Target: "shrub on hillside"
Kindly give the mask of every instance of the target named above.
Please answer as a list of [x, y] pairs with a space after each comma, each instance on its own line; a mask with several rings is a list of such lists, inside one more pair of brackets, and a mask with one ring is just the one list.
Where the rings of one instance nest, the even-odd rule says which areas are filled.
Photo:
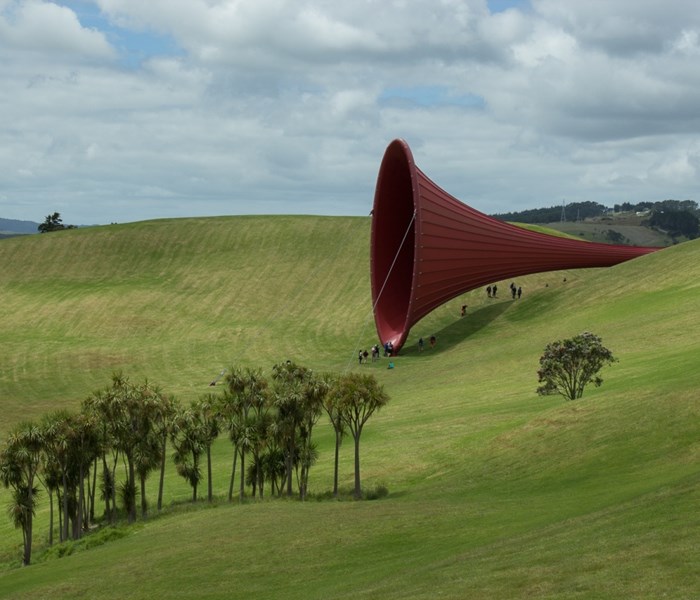
[[609, 349], [603, 346], [601, 338], [590, 332], [584, 332], [570, 339], [558, 340], [547, 345], [540, 359], [540, 368], [538, 372], [538, 380], [541, 385], [537, 389], [538, 395], [545, 395], [557, 393], [569, 400], [579, 399], [583, 394], [584, 388], [591, 382], [597, 387], [601, 385], [603, 381], [598, 374], [602, 367], [617, 360]]

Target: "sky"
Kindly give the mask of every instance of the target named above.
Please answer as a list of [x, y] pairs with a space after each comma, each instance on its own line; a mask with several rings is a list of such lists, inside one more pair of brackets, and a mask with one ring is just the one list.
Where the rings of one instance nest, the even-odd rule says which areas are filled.
[[700, 2], [693, 0], [357, 0], [350, 2], [327, 0], [0, 0], [0, 217], [42, 222], [49, 213], [60, 212], [65, 224], [101, 224], [158, 218], [258, 214], [368, 215], [371, 210], [378, 171], [385, 148], [394, 138], [406, 139], [421, 170], [447, 192], [487, 215], [591, 200], [610, 207], [621, 202], [698, 199], [700, 179]]

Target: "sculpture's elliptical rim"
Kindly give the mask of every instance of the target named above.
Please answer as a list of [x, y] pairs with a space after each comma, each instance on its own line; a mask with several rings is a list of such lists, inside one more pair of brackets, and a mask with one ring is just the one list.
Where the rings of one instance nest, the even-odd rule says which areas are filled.
[[531, 231], [492, 218], [464, 204], [440, 188], [416, 167], [411, 150], [403, 139], [395, 139], [387, 146], [379, 171], [373, 204], [370, 252], [372, 298], [376, 328], [382, 344], [391, 342], [396, 352], [402, 347], [412, 326], [437, 307], [462, 293], [509, 278], [539, 272], [567, 269], [611, 266], [655, 251], [660, 248], [611, 245], [557, 237]]

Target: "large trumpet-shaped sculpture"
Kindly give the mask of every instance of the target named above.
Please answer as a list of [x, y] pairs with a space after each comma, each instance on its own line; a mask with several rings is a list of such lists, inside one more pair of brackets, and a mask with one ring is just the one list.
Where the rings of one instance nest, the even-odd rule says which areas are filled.
[[392, 342], [395, 352], [404, 344], [411, 327], [434, 309], [464, 292], [508, 278], [539, 272], [567, 269], [611, 266], [654, 251], [659, 248], [610, 245], [552, 236], [527, 230], [492, 218], [464, 204], [440, 188], [416, 167], [410, 148], [404, 140], [396, 139], [387, 148], [380, 167], [374, 199], [371, 239], [371, 286], [376, 328], [382, 343]]

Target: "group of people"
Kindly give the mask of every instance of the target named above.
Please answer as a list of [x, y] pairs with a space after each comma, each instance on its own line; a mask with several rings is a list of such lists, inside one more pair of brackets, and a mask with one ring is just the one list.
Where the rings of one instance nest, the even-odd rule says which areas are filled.
[[[371, 352], [372, 362], [379, 360], [382, 347], [384, 352], [384, 357], [391, 357], [395, 355], [392, 341], [388, 341], [382, 345], [378, 343], [371, 347]], [[513, 299], [519, 299], [522, 295], [522, 287], [518, 286], [512, 281], [509, 286], [511, 293]], [[498, 289], [496, 284], [486, 287], [487, 296], [490, 298], [496, 298]], [[358, 357], [359, 364], [367, 363], [369, 355], [367, 350], [359, 350]], [[425, 343], [423, 337], [419, 337], [418, 346], [420, 353], [424, 350]], [[428, 340], [432, 349], [436, 344], [436, 336], [432, 335]], [[461, 316], [465, 317], [468, 306], [466, 303], [461, 306]], [[393, 368], [393, 363], [391, 363], [389, 368]]]
[[[512, 295], [512, 299], [520, 298], [522, 294], [522, 287], [516, 286], [514, 282], [511, 282], [509, 287]], [[490, 298], [497, 298], [497, 284], [492, 284], [494, 285], [490, 285], [486, 288], [487, 296]], [[462, 317], [464, 315], [464, 311], [466, 307], [464, 305]]]
[[[518, 299], [522, 297], [522, 287], [518, 286], [512, 281], [509, 286], [513, 300]], [[382, 344], [376, 344], [371, 347], [371, 352], [372, 362], [379, 360], [382, 347]], [[393, 342], [389, 341], [383, 344], [384, 356], [389, 357], [395, 356]], [[497, 293], [498, 289], [496, 283], [486, 288], [488, 298], [497, 298]], [[358, 358], [359, 364], [367, 363], [369, 355], [366, 349], [358, 351]], [[420, 352], [424, 351], [425, 342], [422, 336], [418, 341], [418, 347]], [[465, 317], [468, 306], [466, 303], [461, 306], [461, 316]], [[433, 334], [429, 339], [431, 348], [435, 346], [437, 339]], [[392, 363], [390, 368], [394, 367]]]
[[[382, 345], [378, 343], [372, 346], [369, 353], [367, 350], [358, 350], [358, 362], [360, 365], [368, 362], [368, 359], [371, 353], [372, 362], [375, 362], [380, 359], [382, 348], [384, 352], [384, 356], [390, 358], [396, 355], [392, 341], [388, 341]], [[431, 347], [435, 347], [437, 340], [435, 334], [429, 337], [429, 343]], [[425, 343], [423, 337], [420, 337], [418, 343], [419, 351], [423, 351]], [[393, 368], [393, 363], [392, 361], [389, 368]]]
[[[359, 364], [361, 364], [366, 363], [368, 358], [369, 354], [367, 350], [359, 350], [358, 353], [358, 358]], [[374, 362], [374, 348], [372, 348], [372, 356]]]
[[512, 299], [520, 298], [522, 294], [522, 288], [518, 286], [516, 286], [514, 282], [511, 282], [510, 287], [511, 292], [512, 296]]
[[[370, 348], [372, 362], [379, 360], [382, 346], [379, 344], [375, 344]], [[384, 355], [386, 357], [391, 357], [394, 353], [393, 343], [389, 341], [383, 345]], [[367, 363], [370, 353], [366, 350], [358, 350], [358, 360], [359, 364]]]
[[[418, 343], [419, 351], [422, 352], [424, 348], [425, 343], [422, 337], [420, 337]], [[430, 335], [429, 342], [432, 349], [435, 346], [436, 342], [436, 336], [432, 335], [431, 337]]]

